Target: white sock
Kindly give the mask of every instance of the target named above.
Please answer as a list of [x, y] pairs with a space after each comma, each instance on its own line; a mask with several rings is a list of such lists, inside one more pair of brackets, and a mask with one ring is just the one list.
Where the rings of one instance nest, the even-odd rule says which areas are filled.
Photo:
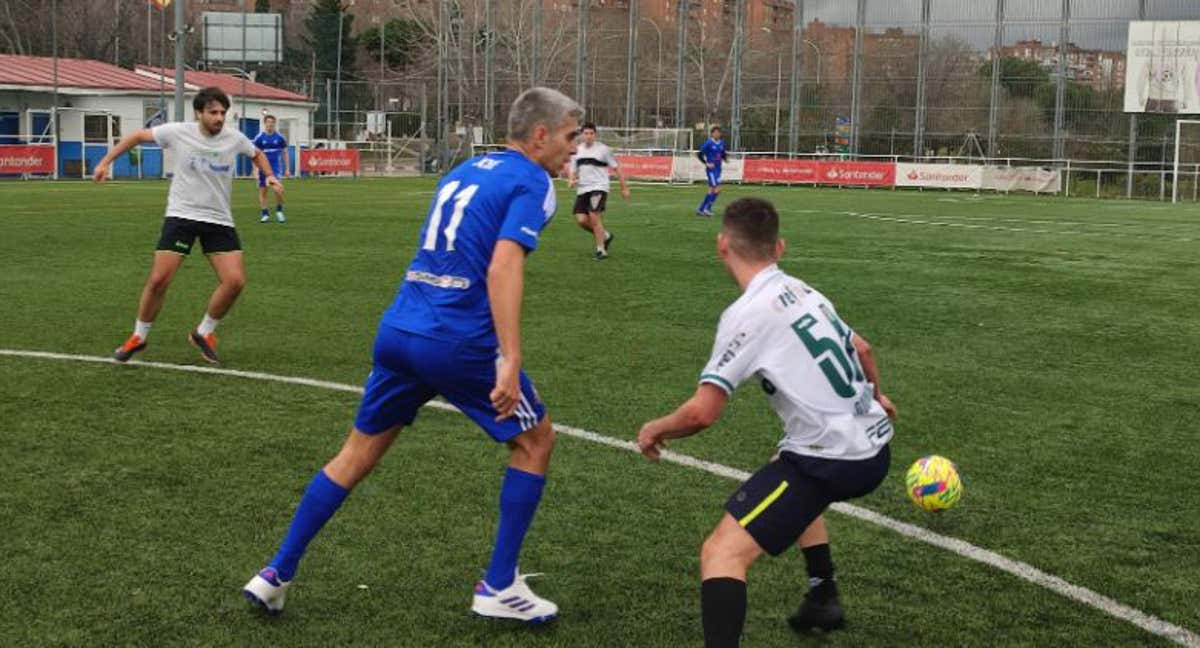
[[214, 332], [220, 322], [220, 319], [213, 318], [206, 313], [202, 321], [197, 328], [197, 332], [202, 336], [206, 336]]
[[149, 331], [153, 323], [151, 322], [145, 322], [137, 319], [135, 322], [134, 334], [143, 340], [145, 340], [148, 336]]

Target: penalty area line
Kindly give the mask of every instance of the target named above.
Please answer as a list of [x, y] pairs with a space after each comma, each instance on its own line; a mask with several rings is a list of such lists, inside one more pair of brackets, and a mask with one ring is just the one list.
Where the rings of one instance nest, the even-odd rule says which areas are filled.
[[[835, 503], [830, 508], [841, 514], [889, 529], [901, 535], [951, 552], [962, 557], [984, 564], [1130, 623], [1152, 634], [1185, 646], [1200, 648], [1200, 635], [1186, 628], [1170, 623], [1091, 590], [1074, 584], [1023, 562], [1017, 561], [959, 539], [939, 534], [919, 526], [903, 522], [862, 507], [845, 503]], [[361, 394], [361, 386], [308, 378], [204, 366], [141, 361], [130, 361], [127, 365], [182, 372], [227, 376]], [[744, 481], [751, 475], [746, 471], [671, 451], [664, 451], [660, 457], [664, 461], [699, 470], [731, 480]], [[633, 442], [562, 424], [554, 424], [555, 431], [563, 435], [632, 452], [639, 452]], [[113, 358], [15, 349], [0, 349], [0, 356], [34, 359], [117, 364]], [[426, 406], [440, 410], [457, 412], [455, 407], [440, 401], [430, 401]]]

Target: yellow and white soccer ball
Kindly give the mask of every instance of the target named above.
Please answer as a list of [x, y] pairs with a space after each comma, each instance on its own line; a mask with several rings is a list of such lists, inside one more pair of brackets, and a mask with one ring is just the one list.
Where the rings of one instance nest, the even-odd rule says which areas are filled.
[[955, 506], [961, 498], [964, 489], [956, 467], [950, 460], [936, 454], [919, 459], [913, 463], [906, 475], [906, 483], [908, 496], [918, 507], [926, 511], [939, 512], [947, 510]]

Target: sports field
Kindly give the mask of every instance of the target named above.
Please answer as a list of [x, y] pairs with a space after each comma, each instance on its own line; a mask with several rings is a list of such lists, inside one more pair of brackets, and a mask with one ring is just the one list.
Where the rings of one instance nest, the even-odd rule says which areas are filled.
[[[934, 192], [728, 187], [717, 209], [739, 195], [762, 195], [779, 205], [789, 247], [782, 267], [823, 291], [876, 350], [885, 389], [900, 409], [890, 477], [861, 507], [1021, 562], [1112, 600], [1090, 605], [881, 526], [834, 512], [828, 519], [849, 628], [827, 636], [796, 637], [784, 623], [805, 591], [804, 563], [797, 551], [760, 562], [750, 574], [746, 646], [1045, 645], [1169, 645], [1166, 639], [1101, 609], [1115, 602], [1154, 618], [1143, 624], [1187, 642], [1200, 633], [1200, 383], [1194, 357], [1200, 346], [1200, 212], [1194, 206]], [[6, 484], [0, 497], [0, 645], [699, 646], [698, 548], [736, 482], [694, 467], [649, 463], [631, 451], [560, 435], [546, 494], [523, 553], [522, 569], [547, 573], [533, 587], [563, 609], [555, 623], [538, 631], [470, 616], [470, 593], [490, 550], [505, 452], [457, 413], [428, 409], [314, 542], [280, 618], [262, 618], [239, 596], [239, 588], [271, 555], [311, 474], [338, 448], [358, 403], [351, 391], [232, 375], [0, 354], [0, 458]], [[635, 186], [632, 201], [610, 200], [609, 227], [617, 235], [609, 261], [592, 261], [590, 239], [566, 215], [572, 196], [563, 188], [558, 213], [528, 265], [523, 331], [526, 365], [556, 422], [624, 441], [690, 393], [710, 350], [719, 312], [738, 295], [713, 251], [718, 222], [692, 217], [701, 188]], [[288, 182], [288, 224], [258, 224], [252, 183], [236, 182], [234, 195], [250, 283], [219, 331], [225, 369], [360, 385], [367, 373], [375, 327], [411, 256], [435, 180], [324, 179]], [[13, 183], [0, 184], [0, 349], [105, 356], [128, 335], [160, 225], [167, 184]], [[747, 382], [716, 427], [670, 449], [739, 470], [752, 470], [769, 458], [782, 428], [759, 390]], [[187, 339], [216, 280], [197, 253], [179, 273], [141, 361], [174, 365], [202, 365]], [[967, 483], [961, 506], [937, 517], [915, 511], [904, 496], [901, 477], [909, 462], [932, 452], [953, 458]]]

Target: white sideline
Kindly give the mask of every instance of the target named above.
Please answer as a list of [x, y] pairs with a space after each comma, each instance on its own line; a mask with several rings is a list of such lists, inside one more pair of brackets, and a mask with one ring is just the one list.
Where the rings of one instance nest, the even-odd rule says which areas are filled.
[[[1165, 621], [1083, 587], [1075, 585], [1025, 563], [1011, 559], [961, 540], [936, 533], [921, 527], [903, 522], [855, 505], [837, 503], [831, 507], [836, 512], [890, 529], [902, 535], [949, 551], [958, 555], [993, 567], [1128, 622], [1148, 632], [1184, 646], [1200, 648], [1200, 636], [1188, 629]], [[306, 378], [194, 365], [179, 365], [155, 362], [131, 361], [128, 365], [186, 372], [230, 376], [361, 394], [362, 388], [355, 385]], [[725, 478], [742, 481], [749, 477], [750, 473], [720, 464], [665, 450], [661, 460], [701, 470]], [[116, 364], [113, 358], [11, 349], [0, 349], [0, 356]], [[566, 425], [554, 424], [557, 433], [612, 447], [637, 452], [634, 442], [614, 438]], [[458, 411], [452, 405], [432, 400], [427, 406], [444, 411]]]

